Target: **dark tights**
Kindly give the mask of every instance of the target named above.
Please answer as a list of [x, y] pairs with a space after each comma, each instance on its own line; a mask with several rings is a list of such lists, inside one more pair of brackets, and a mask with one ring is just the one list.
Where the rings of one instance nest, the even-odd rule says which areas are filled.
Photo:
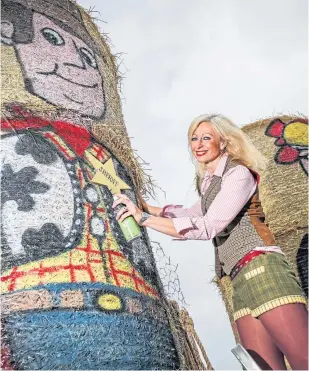
[[243, 345], [263, 370], [286, 370], [283, 354], [285, 355], [293, 370], [308, 370], [308, 315], [305, 305], [297, 303], [283, 305], [262, 314], [258, 319], [248, 315], [240, 318], [236, 322], [242, 345]]

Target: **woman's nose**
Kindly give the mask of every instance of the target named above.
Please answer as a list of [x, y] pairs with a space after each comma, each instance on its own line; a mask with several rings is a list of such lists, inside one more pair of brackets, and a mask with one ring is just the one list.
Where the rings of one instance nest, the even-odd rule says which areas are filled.
[[203, 146], [203, 142], [202, 138], [198, 140], [198, 148], [204, 147]]

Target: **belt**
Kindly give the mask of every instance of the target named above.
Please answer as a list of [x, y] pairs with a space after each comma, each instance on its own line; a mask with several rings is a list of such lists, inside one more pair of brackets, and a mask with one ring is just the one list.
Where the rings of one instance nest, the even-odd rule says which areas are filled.
[[[56, 294], [46, 289], [36, 289], [14, 292], [7, 294], [1, 295], [0, 303], [2, 316], [23, 312], [49, 310], [62, 309], [81, 310], [97, 310], [103, 312], [110, 313], [119, 311], [136, 315], [148, 315], [166, 324], [167, 320], [164, 307], [158, 302], [152, 299], [146, 297], [138, 298], [139, 294], [135, 297], [115, 292], [100, 290], [91, 290], [83, 292], [80, 288], [76, 290], [68, 289], [62, 290]], [[85, 301], [85, 297], [90, 298], [89, 302]], [[54, 295], [58, 300], [54, 302]]]
[[260, 255], [265, 253], [265, 251], [262, 251], [252, 250], [241, 259], [238, 262], [233, 268], [231, 271], [230, 276], [230, 277], [232, 281], [235, 277], [245, 265], [246, 265], [252, 260], [256, 257]]

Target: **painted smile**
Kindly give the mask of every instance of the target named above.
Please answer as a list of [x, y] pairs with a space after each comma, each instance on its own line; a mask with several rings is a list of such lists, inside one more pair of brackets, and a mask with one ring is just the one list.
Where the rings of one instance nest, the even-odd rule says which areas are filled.
[[59, 67], [57, 63], [56, 63], [54, 68], [53, 71], [47, 72], [36, 72], [39, 74], [50, 76], [48, 75], [54, 75], [64, 80], [76, 85], [87, 88], [96, 88], [98, 87], [98, 83], [96, 83], [92, 85], [87, 85], [75, 82], [71, 80], [64, 77], [57, 73], [57, 71]]
[[205, 151], [196, 151], [195, 154], [196, 152], [196, 156], [200, 157], [205, 155], [208, 151], [207, 150]]
[[70, 100], [75, 103], [82, 105], [83, 105], [83, 102], [79, 101], [75, 100], [77, 99], [72, 99], [74, 98], [67, 96], [69, 95], [63, 94], [64, 97]]

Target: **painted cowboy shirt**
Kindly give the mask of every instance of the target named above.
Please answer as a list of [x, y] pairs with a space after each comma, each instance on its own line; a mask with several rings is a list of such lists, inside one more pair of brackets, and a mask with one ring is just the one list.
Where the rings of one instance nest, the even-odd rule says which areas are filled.
[[[153, 297], [159, 297], [154, 285], [154, 268], [148, 261], [147, 256], [149, 252], [145, 235], [129, 244], [124, 239], [112, 209], [112, 195], [106, 187], [90, 182], [95, 172], [87, 158], [90, 154], [103, 163], [111, 156], [117, 173], [133, 189], [132, 181], [122, 165], [106, 148], [93, 139], [88, 130], [68, 122], [58, 121], [51, 122], [37, 117], [32, 117], [21, 120], [2, 120], [3, 141], [2, 198], [3, 219], [2, 228], [2, 293], [34, 287], [50, 283], [102, 282], [121, 287], [126, 287]], [[133, 190], [126, 190], [126, 195], [136, 202]]]

